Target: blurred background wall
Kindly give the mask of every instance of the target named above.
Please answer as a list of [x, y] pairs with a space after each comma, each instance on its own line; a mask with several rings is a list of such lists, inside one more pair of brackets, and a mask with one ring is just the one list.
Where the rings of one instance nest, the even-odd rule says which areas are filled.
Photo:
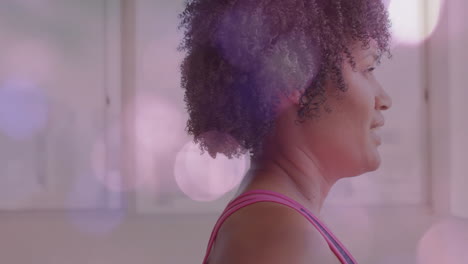
[[[183, 54], [176, 50], [182, 35], [177, 29], [178, 15], [183, 7], [183, 0], [105, 0], [83, 1], [61, 0], [4, 0], [0, 5], [0, 262], [12, 264], [35, 263], [42, 264], [201, 263], [212, 226], [248, 167], [248, 160], [244, 157], [232, 160], [219, 157], [215, 160], [199, 153], [183, 129], [187, 120], [178, 70]], [[381, 168], [376, 172], [341, 181], [334, 187], [321, 216], [350, 249], [361, 264], [468, 263], [468, 174], [463, 166], [468, 162], [467, 70], [468, 27], [463, 17], [468, 8], [468, 2], [461, 0], [386, 0], [393, 24], [393, 59], [383, 61], [376, 74], [393, 100], [393, 108], [386, 113], [386, 126], [382, 129], [383, 144], [380, 149], [383, 161]]]

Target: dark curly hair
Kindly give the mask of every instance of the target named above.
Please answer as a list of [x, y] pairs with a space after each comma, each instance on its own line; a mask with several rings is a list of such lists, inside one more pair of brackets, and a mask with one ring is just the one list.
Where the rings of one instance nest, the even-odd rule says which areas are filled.
[[[355, 63], [349, 48], [351, 43], [362, 42], [363, 48], [368, 47], [371, 40], [376, 40], [379, 56], [386, 54], [390, 57], [389, 45], [390, 39], [388, 14], [381, 0], [187, 0], [185, 6], [185, 10], [179, 15], [181, 20], [179, 29], [184, 29], [184, 37], [178, 49], [187, 53], [181, 65], [181, 84], [185, 91], [185, 101], [189, 115], [186, 130], [201, 147], [202, 151], [208, 151], [214, 158], [218, 152], [224, 154], [229, 158], [250, 152], [251, 157], [259, 154], [264, 138], [273, 128], [276, 114], [275, 110], [281, 94], [287, 94], [296, 89], [301, 91], [300, 106], [298, 113], [298, 121], [302, 122], [306, 119], [318, 116], [325, 101], [325, 81], [333, 81], [341, 92], [345, 92], [347, 88], [341, 69], [343, 60], [347, 59], [354, 69]], [[327, 112], [332, 110], [324, 106]]]

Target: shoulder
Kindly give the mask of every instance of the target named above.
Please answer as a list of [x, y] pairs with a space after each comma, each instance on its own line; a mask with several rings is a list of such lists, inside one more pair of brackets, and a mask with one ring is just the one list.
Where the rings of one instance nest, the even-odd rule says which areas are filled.
[[284, 205], [269, 203], [257, 203], [241, 209], [226, 220], [219, 232], [210, 259], [210, 264], [236, 264], [240, 263], [247, 264], [251, 263], [260, 264], [292, 263], [297, 264], [324, 263], [337, 263], [335, 258], [324, 238], [307, 219], [295, 210]]

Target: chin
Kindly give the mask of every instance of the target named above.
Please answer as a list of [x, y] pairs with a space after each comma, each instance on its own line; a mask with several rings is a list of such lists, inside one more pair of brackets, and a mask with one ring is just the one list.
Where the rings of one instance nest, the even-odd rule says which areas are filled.
[[344, 178], [355, 177], [366, 173], [375, 171], [380, 168], [381, 163], [381, 159], [379, 153], [376, 148], [375, 151], [367, 152], [369, 153], [367, 157], [365, 156], [361, 156], [361, 158], [352, 160], [348, 165], [350, 165], [347, 170], [346, 168], [343, 174]]
[[370, 162], [368, 168], [369, 166], [368, 172], [376, 171], [380, 166], [381, 164], [381, 160], [379, 155], [377, 153], [377, 157], [376, 157]]
[[360, 172], [355, 174], [355, 176], [358, 176], [366, 173], [375, 171], [379, 169], [381, 164], [381, 161], [379, 156], [375, 157], [375, 155], [373, 158], [368, 160], [361, 168], [361, 170]]
[[370, 168], [368, 172], [372, 172], [378, 170], [380, 166], [380, 162], [379, 164], [375, 165]]
[[[362, 166], [358, 169], [356, 168], [352, 174], [348, 174], [345, 178], [349, 178], [359, 176], [364, 174], [370, 172], [376, 171], [380, 166], [380, 160], [376, 161], [370, 162], [369, 161], [366, 165]], [[348, 171], [349, 173], [349, 170]]]

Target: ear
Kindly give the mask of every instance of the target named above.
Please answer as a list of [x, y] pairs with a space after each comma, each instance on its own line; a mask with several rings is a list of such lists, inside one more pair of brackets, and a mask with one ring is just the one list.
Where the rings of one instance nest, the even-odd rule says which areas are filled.
[[294, 89], [293, 91], [289, 92], [289, 94], [287, 96], [288, 100], [293, 104], [295, 105], [299, 105], [300, 103], [300, 99], [302, 95], [305, 91], [305, 89]]

